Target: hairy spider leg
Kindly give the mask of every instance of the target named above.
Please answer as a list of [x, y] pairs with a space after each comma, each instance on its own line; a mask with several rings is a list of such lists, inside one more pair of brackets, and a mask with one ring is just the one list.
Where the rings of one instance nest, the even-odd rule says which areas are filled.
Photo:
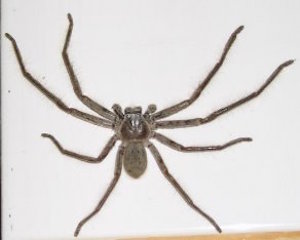
[[213, 225], [218, 232], [221, 233], [222, 231], [221, 229], [214, 219], [211, 217], [197, 206], [194, 204], [192, 200], [179, 184], [175, 179], [169, 172], [160, 154], [157, 149], [153, 144], [149, 142], [148, 147], [153, 156], [157, 163], [159, 168], [162, 173], [166, 178], [174, 187], [181, 196], [189, 206], [197, 212]]
[[253, 140], [249, 137], [237, 138], [226, 143], [221, 145], [205, 146], [184, 146], [163, 135], [159, 133], [155, 132], [153, 137], [160, 142], [165, 145], [175, 150], [182, 152], [196, 152], [213, 151], [217, 151], [225, 149], [236, 144], [244, 142], [249, 142]]
[[99, 212], [106, 201], [113, 190], [118, 181], [121, 174], [122, 168], [122, 160], [124, 153], [124, 147], [122, 146], [120, 146], [117, 154], [115, 166], [114, 176], [110, 184], [105, 193], [96, 207], [90, 214], [80, 221], [76, 228], [75, 233], [74, 231], [74, 236], [77, 237], [83, 225], [90, 219]]
[[229, 105], [219, 109], [219, 110], [215, 111], [204, 118], [198, 118], [185, 120], [181, 120], [159, 121], [154, 124], [156, 128], [175, 128], [192, 127], [207, 123], [212, 121], [223, 114], [228, 112], [245, 103], [255, 98], [261, 94], [269, 85], [279, 74], [284, 68], [290, 65], [295, 61], [293, 60], [289, 60], [279, 65], [267, 79], [263, 85], [256, 91], [255, 91], [248, 95]]
[[82, 120], [89, 122], [96, 125], [112, 129], [113, 128], [113, 124], [111, 121], [97, 117], [87, 113], [82, 112], [76, 109], [68, 107], [65, 103], [63, 103], [61, 99], [56, 96], [51, 92], [48, 90], [37, 80], [28, 72], [23, 61], [22, 56], [19, 49], [15, 39], [9, 34], [7, 32], [5, 35], [11, 42], [20, 67], [22, 73], [24, 77], [44, 95], [50, 100], [60, 109], [66, 113], [71, 115]]
[[40, 135], [43, 137], [48, 138], [49, 138], [63, 155], [66, 155], [73, 158], [89, 163], [99, 163], [103, 161], [107, 156], [115, 144], [117, 140], [117, 136], [115, 135], [111, 137], [101, 152], [98, 157], [92, 157], [76, 153], [72, 151], [66, 149], [62, 147], [58, 140], [53, 136], [49, 134], [45, 133], [44, 133]]
[[74, 71], [68, 55], [68, 48], [70, 41], [73, 28], [73, 20], [71, 15], [70, 12], [67, 16], [69, 21], [69, 26], [66, 37], [65, 42], [62, 53], [62, 56], [66, 67], [73, 87], [74, 92], [81, 102], [94, 111], [103, 117], [112, 121], [114, 121], [116, 116], [113, 112], [110, 111], [106, 108], [100, 105], [93, 100], [87, 96], [83, 95], [80, 85]]
[[224, 48], [221, 56], [219, 60], [214, 66], [213, 68], [206, 77], [199, 85], [193, 93], [191, 97], [179, 103], [155, 113], [153, 116], [153, 119], [158, 120], [172, 115], [188, 107], [195, 101], [196, 101], [201, 94], [202, 92], [217, 72], [223, 64], [224, 61], [226, 57], [238, 34], [242, 31], [244, 27], [240, 26], [231, 34]]

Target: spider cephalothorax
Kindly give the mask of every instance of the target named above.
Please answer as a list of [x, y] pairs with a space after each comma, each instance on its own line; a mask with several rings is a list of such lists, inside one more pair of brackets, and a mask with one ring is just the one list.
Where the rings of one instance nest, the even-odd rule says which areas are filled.
[[161, 134], [156, 132], [157, 129], [165, 128], [169, 129], [173, 128], [192, 127], [207, 123], [212, 121], [235, 108], [253, 99], [263, 92], [266, 87], [270, 84], [283, 69], [293, 63], [293, 60], [289, 60], [279, 65], [260, 88], [246, 96], [234, 102], [211, 113], [203, 118], [196, 118], [184, 120], [176, 120], [162, 121], [162, 119], [172, 115], [188, 107], [200, 96], [202, 92], [222, 65], [230, 48], [235, 40], [237, 35], [242, 31], [243, 26], [241, 26], [234, 31], [227, 42], [220, 58], [208, 75], [199, 85], [193, 93], [191, 97], [172, 106], [156, 112], [156, 106], [151, 104], [143, 115], [141, 107], [127, 107], [123, 113], [121, 108], [117, 103], [113, 107], [114, 112], [107, 109], [82, 93], [80, 86], [69, 59], [67, 51], [73, 27], [73, 21], [71, 15], [67, 14], [70, 23], [67, 34], [62, 54], [64, 62], [68, 72], [75, 93], [81, 102], [95, 112], [97, 116], [89, 114], [67, 106], [63, 101], [48, 90], [26, 70], [20, 51], [15, 40], [10, 34], [6, 33], [6, 37], [11, 41], [21, 70], [25, 78], [39, 90], [60, 109], [68, 114], [80, 119], [96, 125], [108, 128], [114, 131], [114, 135], [111, 137], [98, 157], [92, 157], [76, 153], [72, 151], [63, 148], [56, 138], [49, 134], [43, 132], [42, 136], [51, 139], [61, 153], [85, 162], [92, 163], [99, 163], [106, 157], [117, 141], [121, 141], [116, 158], [114, 177], [111, 182], [104, 195], [96, 207], [90, 214], [80, 221], [75, 231], [74, 236], [78, 235], [82, 226], [100, 210], [109, 196], [119, 179], [122, 169], [122, 162], [127, 173], [134, 178], [138, 178], [145, 172], [147, 165], [147, 158], [145, 148], [149, 149], [163, 175], [172, 184], [189, 206], [201, 215], [213, 225], [219, 233], [221, 229], [214, 219], [207, 214], [198, 207], [169, 172], [160, 154], [150, 139], [154, 139], [169, 147], [181, 152], [212, 151], [221, 150], [238, 143], [250, 141], [253, 139], [246, 137], [237, 138], [220, 145], [208, 146], [184, 146], [176, 142]]
[[142, 108], [140, 107], [129, 107], [125, 108], [124, 114], [122, 113], [121, 108], [118, 104], [118, 106], [113, 106], [114, 111], [119, 113], [116, 121], [115, 128], [117, 135], [123, 142], [128, 142], [139, 141], [144, 142], [149, 139], [151, 132], [152, 124], [149, 120], [148, 115], [142, 114]]

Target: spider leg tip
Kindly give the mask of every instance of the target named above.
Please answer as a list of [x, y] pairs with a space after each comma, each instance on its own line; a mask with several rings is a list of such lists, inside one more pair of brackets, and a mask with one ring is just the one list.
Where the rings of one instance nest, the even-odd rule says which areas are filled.
[[222, 233], [222, 229], [217, 225], [214, 226], [218, 233], [221, 234]]
[[73, 24], [73, 21], [71, 13], [68, 13], [67, 16], [71, 24], [72, 22]]
[[282, 68], [286, 67], [292, 64], [297, 60], [295, 59], [291, 59], [289, 60], [288, 60], [282, 63], [280, 66]]
[[242, 25], [238, 27], [236, 31], [236, 34], [240, 33], [244, 28], [244, 25]]
[[74, 237], [77, 237], [79, 233], [80, 230], [78, 229], [76, 229], [74, 233]]
[[291, 63], [290, 64], [294, 63], [296, 60], [297, 59], [292, 59], [288, 61]]
[[12, 41], [14, 41], [14, 39], [9, 33], [5, 33], [6, 38], [7, 38]]

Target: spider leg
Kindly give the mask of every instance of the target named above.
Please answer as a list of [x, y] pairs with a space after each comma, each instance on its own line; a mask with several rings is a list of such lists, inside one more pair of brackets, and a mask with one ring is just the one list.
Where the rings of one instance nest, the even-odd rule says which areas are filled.
[[108, 128], [113, 128], [113, 123], [110, 121], [85, 113], [73, 108], [70, 108], [64, 104], [61, 100], [52, 93], [49, 91], [38, 81], [26, 70], [20, 51], [17, 44], [15, 40], [10, 34], [6, 33], [5, 35], [11, 42], [20, 67], [22, 73], [25, 78], [39, 90], [61, 110], [75, 117], [94, 124], [97, 125]]
[[154, 138], [163, 144], [169, 147], [178, 151], [185, 152], [189, 152], [208, 151], [217, 151], [222, 150], [229, 147], [242, 142], [247, 142], [252, 141], [252, 139], [247, 137], [239, 138], [237, 138], [226, 143], [221, 145], [209, 146], [184, 146], [163, 135], [158, 133], [154, 133]]
[[121, 174], [122, 168], [122, 159], [124, 152], [124, 148], [125, 147], [121, 146], [118, 151], [115, 166], [114, 177], [104, 195], [96, 207], [90, 214], [80, 221], [75, 230], [74, 234], [75, 238], [79, 233], [83, 225], [91, 218], [99, 212], [111, 193], [117, 183], [119, 178]]
[[115, 120], [115, 114], [104, 107], [100, 105], [88, 97], [84, 95], [83, 94], [77, 78], [74, 71], [71, 63], [69, 59], [68, 52], [67, 52], [71, 37], [73, 26], [73, 20], [71, 14], [68, 14], [69, 26], [66, 37], [62, 53], [62, 56], [66, 67], [73, 87], [74, 92], [81, 102], [94, 111], [103, 117], [113, 121]]
[[221, 56], [219, 60], [214, 66], [213, 68], [206, 77], [203, 82], [201, 82], [199, 86], [197, 88], [193, 93], [191, 97], [177, 104], [170, 107], [164, 109], [154, 114], [153, 113], [153, 118], [156, 120], [164, 118], [172, 115], [186, 108], [191, 105], [194, 101], [196, 101], [204, 89], [220, 68], [222, 65], [226, 57], [238, 34], [243, 30], [243, 26], [240, 26], [232, 33], [227, 42], [224, 48]]
[[47, 138], [48, 138], [51, 140], [61, 153], [70, 157], [89, 163], [99, 163], [103, 161], [116, 143], [117, 139], [116, 135], [112, 136], [107, 143], [103, 149], [98, 157], [92, 157], [84, 155], [79, 154], [68, 150], [64, 149], [56, 138], [49, 134], [45, 133], [44, 133], [40, 136]]
[[159, 121], [155, 123], [155, 127], [158, 128], [175, 128], [192, 127], [207, 123], [214, 120], [215, 119], [223, 114], [228, 112], [245, 103], [259, 96], [269, 85], [278, 75], [284, 68], [290, 65], [295, 61], [293, 60], [288, 60], [277, 67], [273, 72], [267, 79], [263, 85], [256, 91], [255, 91], [248, 95], [236, 101], [229, 105], [219, 109], [208, 115], [207, 117], [203, 118], [199, 118], [184, 120]]
[[218, 225], [213, 218], [203, 211], [197, 206], [194, 204], [192, 200], [179, 184], [169, 172], [160, 154], [156, 148], [152, 143], [149, 143], [148, 146], [161, 171], [166, 178], [174, 187], [181, 196], [189, 206], [201, 215], [214, 226], [216, 230], [220, 233], [222, 232], [221, 228]]

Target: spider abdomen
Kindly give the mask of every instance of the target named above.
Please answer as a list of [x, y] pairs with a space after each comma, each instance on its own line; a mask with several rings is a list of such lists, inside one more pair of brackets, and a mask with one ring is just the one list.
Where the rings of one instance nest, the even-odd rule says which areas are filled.
[[138, 178], [145, 172], [147, 165], [147, 157], [145, 148], [143, 143], [141, 142], [129, 142], [125, 148], [123, 160], [124, 167], [126, 171], [130, 176], [134, 178]]

